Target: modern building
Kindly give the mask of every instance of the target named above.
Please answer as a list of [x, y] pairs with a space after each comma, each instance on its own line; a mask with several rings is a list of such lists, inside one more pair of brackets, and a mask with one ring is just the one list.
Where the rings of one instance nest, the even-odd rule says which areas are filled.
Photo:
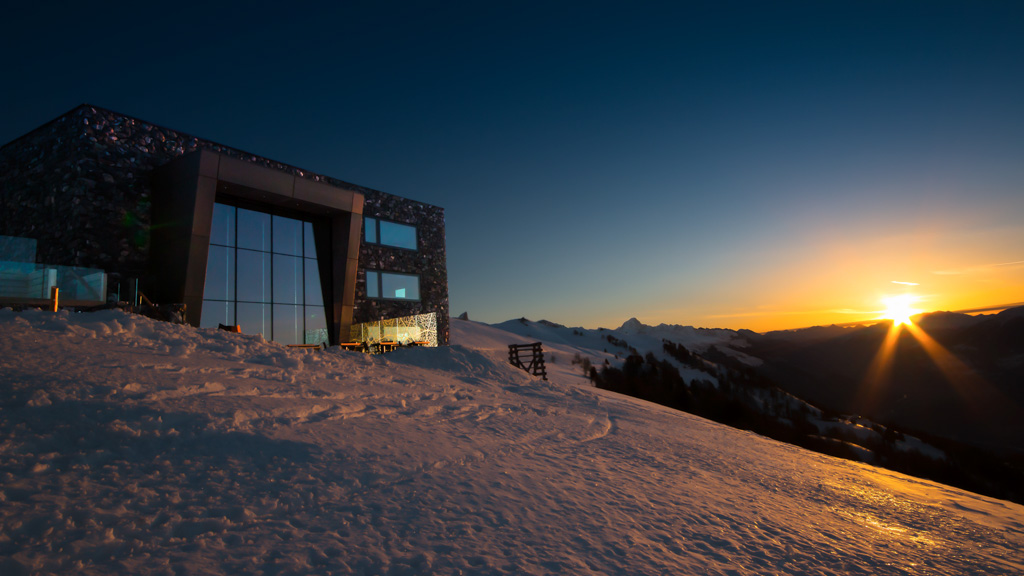
[[138, 289], [155, 303], [185, 303], [187, 322], [196, 326], [239, 325], [244, 333], [261, 333], [268, 339], [288, 344], [377, 340], [420, 341], [435, 345], [448, 343], [448, 303], [444, 209], [321, 175], [90, 105], [81, 105], [0, 148], [0, 235], [35, 240], [37, 261], [58, 265], [101, 269], [107, 273], [106, 290], [125, 301]]

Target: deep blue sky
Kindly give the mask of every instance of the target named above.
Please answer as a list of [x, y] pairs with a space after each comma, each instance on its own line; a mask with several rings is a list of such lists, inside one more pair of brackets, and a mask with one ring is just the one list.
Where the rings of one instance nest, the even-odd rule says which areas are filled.
[[626, 318], [709, 326], [780, 328], [858, 318], [878, 308], [877, 299], [904, 287], [890, 281], [916, 282], [923, 308], [970, 308], [1024, 300], [1024, 3], [1016, 2], [816, 2], [609, 3], [603, 2], [471, 2], [436, 5], [416, 2], [134, 3], [35, 2], [5, 9], [0, 35], [5, 61], [0, 92], [0, 142], [7, 142], [81, 103], [88, 102], [318, 172], [446, 208], [451, 311], [494, 322], [524, 315], [590, 327], [619, 325]]

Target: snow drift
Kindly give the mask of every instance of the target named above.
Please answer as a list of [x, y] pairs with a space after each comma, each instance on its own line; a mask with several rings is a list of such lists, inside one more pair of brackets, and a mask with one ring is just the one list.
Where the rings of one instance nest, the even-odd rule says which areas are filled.
[[644, 402], [595, 392], [568, 362], [571, 348], [548, 347], [561, 358], [549, 366], [550, 382], [539, 381], [506, 364], [507, 346], [523, 337], [473, 322], [453, 320], [451, 348], [402, 350], [383, 357], [341, 351], [311, 352], [288, 349], [252, 336], [197, 330], [115, 312], [76, 314], [2, 311], [0, 322], [0, 573], [505, 574], [1017, 574], [1024, 571], [1024, 507], [869, 466], [822, 456]]

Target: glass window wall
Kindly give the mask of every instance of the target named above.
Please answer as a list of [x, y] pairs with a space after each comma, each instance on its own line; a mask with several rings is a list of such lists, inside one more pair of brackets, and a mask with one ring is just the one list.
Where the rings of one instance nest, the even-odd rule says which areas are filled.
[[214, 209], [201, 323], [202, 327], [216, 327], [220, 324], [239, 325], [244, 333], [262, 333], [267, 339], [286, 344], [318, 344], [327, 340], [327, 324], [313, 234], [313, 223], [217, 203]]

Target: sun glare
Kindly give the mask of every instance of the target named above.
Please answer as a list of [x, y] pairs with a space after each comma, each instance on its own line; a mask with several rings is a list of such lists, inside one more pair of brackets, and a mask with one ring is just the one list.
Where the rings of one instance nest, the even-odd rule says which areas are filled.
[[922, 312], [911, 305], [918, 300], [915, 296], [908, 294], [903, 295], [884, 298], [883, 301], [886, 307], [881, 316], [882, 319], [889, 319], [893, 321], [895, 325], [907, 325], [911, 324], [911, 316]]

